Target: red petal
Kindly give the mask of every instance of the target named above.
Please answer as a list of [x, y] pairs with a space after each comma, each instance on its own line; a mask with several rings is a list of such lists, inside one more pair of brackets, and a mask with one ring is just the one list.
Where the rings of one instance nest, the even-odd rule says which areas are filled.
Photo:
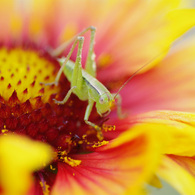
[[156, 145], [156, 138], [153, 134], [148, 134], [144, 131], [143, 127], [134, 127], [136, 128], [124, 133], [119, 137], [116, 140], [112, 141], [107, 145], [97, 148], [96, 152], [88, 154], [70, 156], [74, 159], [81, 160], [81, 164], [78, 166], [72, 167], [64, 163], [59, 163], [58, 168], [58, 174], [54, 186], [53, 190], [53, 194], [71, 194], [69, 195], [78, 194], [92, 194], [96, 195], [103, 194], [119, 194], [124, 193], [127, 189], [130, 192], [148, 180], [151, 173], [151, 171], [155, 169], [158, 161], [158, 147], [160, 147]]
[[195, 111], [195, 103], [194, 99], [195, 89], [195, 79], [194, 75], [195, 69], [195, 57], [194, 53], [195, 47], [195, 40], [189, 39], [188, 43], [179, 46], [180, 49], [176, 48], [169, 55], [169, 56], [160, 63], [159, 66], [148, 72], [137, 76], [132, 79], [125, 88], [121, 92], [123, 104], [125, 108], [130, 110], [131, 114], [136, 113], [144, 112], [152, 110], [165, 109], [184, 111]]

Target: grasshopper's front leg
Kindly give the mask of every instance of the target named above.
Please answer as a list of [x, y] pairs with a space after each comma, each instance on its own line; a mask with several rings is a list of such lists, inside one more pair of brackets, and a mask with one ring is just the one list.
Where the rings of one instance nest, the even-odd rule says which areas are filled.
[[97, 125], [93, 123], [88, 120], [92, 110], [94, 103], [94, 102], [90, 97], [88, 100], [88, 105], [86, 109], [84, 119], [85, 123], [93, 127], [97, 132], [97, 137], [100, 141], [103, 140], [103, 136], [101, 127], [100, 127]]
[[74, 42], [66, 58], [65, 59], [65, 60], [62, 65], [59, 71], [58, 72], [54, 82], [48, 83], [41, 82], [42, 84], [47, 85], [51, 85], [55, 84], [57, 86], [59, 82], [60, 77], [64, 69], [64, 67], [65, 67], [73, 52], [77, 44], [81, 38], [82, 37], [77, 37], [77, 38]]
[[[81, 37], [77, 37], [77, 38], [74, 42], [66, 58], [65, 59], [65, 60], [60, 68], [60, 70], [59, 70], [54, 82], [48, 83], [42, 83], [45, 85], [51, 85], [55, 84], [57, 86], [59, 82], [60, 78], [61, 75], [64, 69], [64, 67], [65, 67], [73, 52], [78, 42], [80, 42]], [[81, 48], [82, 50], [82, 45]], [[78, 53], [77, 56], [78, 58]], [[83, 46], [83, 43], [82, 44]]]
[[[76, 60], [75, 65], [72, 76], [71, 84], [71, 88], [68, 92], [65, 97], [62, 101], [57, 101], [59, 100], [54, 99], [55, 103], [62, 104], [66, 103], [70, 96], [73, 91], [78, 97], [82, 96], [82, 93], [78, 93], [82, 90], [82, 80], [83, 82], [82, 73], [81, 58], [83, 45], [84, 39], [84, 37], [77, 37], [77, 40], [75, 42], [76, 45], [78, 41], [79, 42], [78, 47], [77, 57]], [[66, 64], [65, 62], [61, 67], [61, 68], [65, 66]]]
[[[83, 82], [82, 67], [81, 63], [82, 49], [83, 45], [84, 37], [78, 37], [79, 42], [77, 56], [73, 72], [72, 76], [71, 87], [76, 87], [74, 91], [74, 92], [81, 100], [86, 95], [84, 90], [83, 87]], [[93, 127], [97, 132], [97, 136], [99, 140], [103, 140], [103, 136], [102, 134], [101, 127], [93, 123], [88, 120], [92, 110], [94, 103], [94, 102], [90, 97], [89, 88], [88, 90], [88, 105], [86, 109], [84, 119], [85, 123]]]

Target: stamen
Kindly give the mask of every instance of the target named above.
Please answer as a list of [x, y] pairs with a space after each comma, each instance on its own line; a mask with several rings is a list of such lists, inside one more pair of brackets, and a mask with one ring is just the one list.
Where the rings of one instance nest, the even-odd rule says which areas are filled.
[[104, 145], [106, 145], [110, 142], [108, 141], [104, 141], [106, 140], [102, 141], [100, 143], [100, 141], [95, 143], [92, 147], [95, 148], [100, 147]]
[[80, 165], [82, 161], [81, 160], [77, 160], [73, 159], [70, 157], [65, 156], [64, 158], [64, 162], [68, 164], [72, 167], [74, 167]]
[[49, 195], [50, 192], [49, 189], [50, 186], [46, 184], [46, 181], [44, 179], [42, 174], [40, 173], [38, 173], [40, 180], [40, 182], [39, 182], [42, 188], [43, 195]]
[[110, 131], [115, 131], [116, 127], [115, 125], [111, 125], [103, 124], [102, 127], [103, 131], [107, 132]]

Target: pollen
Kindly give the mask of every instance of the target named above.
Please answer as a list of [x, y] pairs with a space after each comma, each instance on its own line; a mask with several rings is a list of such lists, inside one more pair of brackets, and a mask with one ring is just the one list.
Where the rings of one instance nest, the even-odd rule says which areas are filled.
[[115, 107], [115, 100], [113, 100], [109, 102], [109, 105], [111, 109]]
[[103, 124], [102, 129], [106, 132], [111, 131], [115, 131], [116, 127], [115, 125], [111, 125]]
[[107, 141], [103, 140], [105, 141], [100, 141], [95, 143], [92, 147], [95, 148], [103, 146], [108, 144], [110, 142], [108, 141]]
[[82, 161], [81, 160], [77, 160], [73, 159], [70, 157], [65, 156], [64, 158], [64, 162], [68, 164], [72, 167], [74, 167], [80, 165]]
[[51, 165], [49, 166], [51, 170], [55, 171], [57, 169]]
[[47, 185], [45, 181], [40, 181], [40, 185], [42, 188], [43, 195], [49, 195], [50, 193], [49, 189], [50, 187], [51, 186]]
[[10, 132], [6, 129], [3, 129], [1, 130], [2, 134], [7, 135], [8, 132]]

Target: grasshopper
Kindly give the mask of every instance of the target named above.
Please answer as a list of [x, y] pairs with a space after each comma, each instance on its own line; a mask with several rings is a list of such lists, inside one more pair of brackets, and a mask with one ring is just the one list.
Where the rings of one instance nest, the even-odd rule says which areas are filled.
[[[80, 100], [84, 101], [88, 100], [88, 104], [85, 112], [84, 119], [85, 123], [93, 127], [97, 132], [97, 136], [99, 140], [103, 140], [102, 130], [99, 126], [89, 121], [90, 114], [95, 103], [97, 113], [101, 116], [105, 116], [109, 114], [111, 110], [112, 105], [114, 104], [115, 100], [117, 100], [116, 105], [117, 110], [117, 114], [119, 118], [124, 118], [126, 114], [122, 113], [121, 104], [121, 97], [119, 93], [128, 82], [142, 69], [149, 64], [155, 59], [162, 54], [159, 54], [142, 66], [128, 78], [128, 80], [119, 88], [118, 92], [114, 94], [110, 93], [108, 89], [99, 81], [95, 78], [96, 76], [96, 67], [94, 49], [95, 27], [92, 26], [87, 28], [78, 34], [69, 41], [61, 45], [57, 48], [50, 52], [51, 55], [55, 57], [62, 53], [69, 44], [74, 41], [74, 42], [66, 58], [61, 58], [58, 60], [61, 66], [60, 70], [58, 72], [54, 82], [50, 83], [43, 83], [46, 85], [54, 85], [52, 84], [58, 85], [59, 80], [62, 73], [64, 73], [67, 78], [71, 84], [71, 87], [62, 101], [60, 101], [53, 99], [56, 104], [65, 104], [73, 92]], [[90, 41], [90, 45], [86, 62], [84, 70], [81, 63], [82, 53], [84, 38], [82, 35], [89, 30], [91, 31]], [[76, 60], [75, 62], [71, 61], [70, 58], [77, 44], [78, 44], [78, 48]]]
[[[71, 84], [71, 87], [62, 101], [60, 101], [53, 99], [55, 103], [60, 104], [65, 104], [73, 92], [80, 100], [84, 101], [88, 100], [88, 104], [85, 112], [84, 119], [85, 123], [93, 127], [97, 131], [97, 135], [98, 139], [102, 140], [103, 136], [101, 130], [102, 128], [88, 120], [95, 102], [97, 113], [101, 116], [105, 116], [109, 114], [111, 110], [111, 107], [117, 98], [117, 113], [120, 119], [124, 116], [121, 111], [121, 98], [119, 94], [111, 94], [107, 88], [99, 81], [95, 78], [96, 74], [96, 67], [94, 49], [95, 27], [90, 26], [83, 31], [74, 37], [69, 42], [62, 45], [56, 49], [49, 53], [53, 56], [58, 56], [67, 46], [71, 41], [75, 41], [74, 42], [66, 58], [60, 58], [59, 61], [61, 67], [57, 74], [55, 81], [51, 83], [43, 83], [46, 85], [54, 85], [52, 84], [58, 85], [59, 80], [62, 73], [63, 72]], [[86, 62], [84, 70], [81, 63], [82, 53], [84, 38], [82, 34], [89, 30], [91, 31], [90, 40], [90, 45]], [[78, 48], [76, 60], [75, 62], [71, 61], [70, 57], [78, 43]]]

